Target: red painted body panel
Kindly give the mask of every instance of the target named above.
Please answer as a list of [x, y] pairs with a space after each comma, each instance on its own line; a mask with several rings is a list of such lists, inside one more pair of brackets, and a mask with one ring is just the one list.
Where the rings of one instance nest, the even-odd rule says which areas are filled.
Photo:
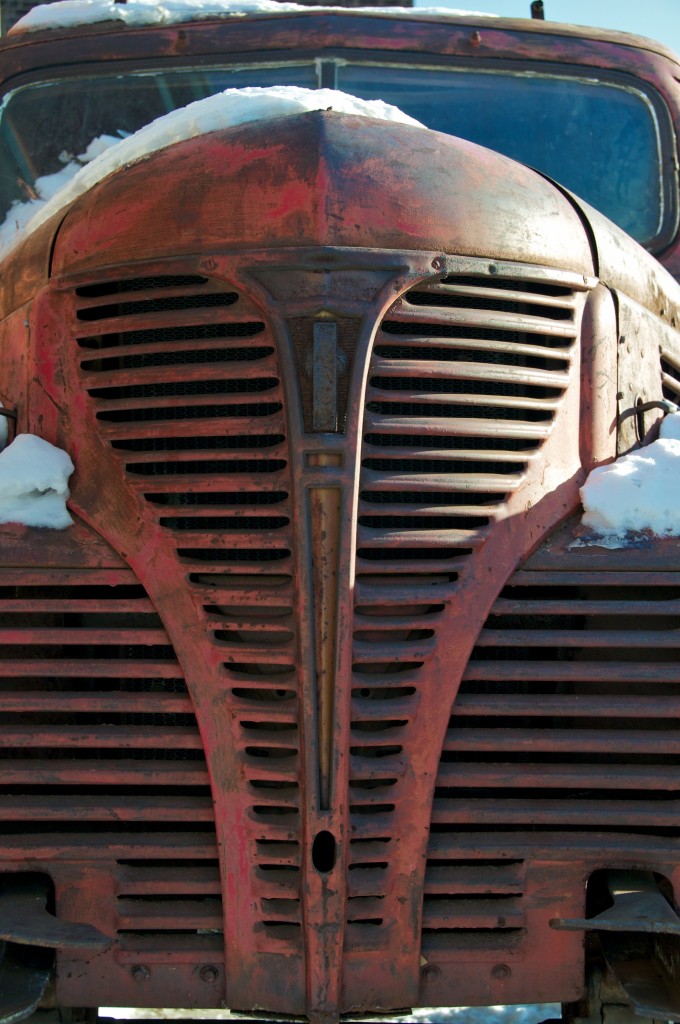
[[[521, 165], [462, 140], [415, 128], [331, 113], [316, 112], [244, 125], [165, 149], [99, 184], [72, 208], [59, 233], [53, 259], [53, 273], [76, 273], [90, 267], [128, 262], [142, 241], [151, 260], [167, 253], [167, 239], [158, 226], [172, 219], [176, 255], [195, 253], [199, 246], [211, 252], [270, 246], [334, 246], [385, 249], [424, 249], [507, 260], [521, 249], [528, 261], [591, 273], [593, 269], [588, 241], [576, 211], [549, 183]], [[155, 182], [152, 202], [147, 194], [150, 175]]]

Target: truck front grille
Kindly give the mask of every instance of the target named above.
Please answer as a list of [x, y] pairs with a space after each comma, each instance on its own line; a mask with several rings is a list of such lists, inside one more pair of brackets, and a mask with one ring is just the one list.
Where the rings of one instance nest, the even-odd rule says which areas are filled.
[[[91, 518], [141, 578], [173, 641], [196, 711], [211, 776], [220, 863], [212, 840], [199, 858], [191, 844], [203, 820], [192, 823], [185, 855], [174, 847], [158, 862], [146, 847], [117, 851], [119, 952], [131, 966], [187, 950], [186, 962], [211, 965], [222, 940], [233, 1006], [252, 1007], [272, 957], [289, 957], [292, 981], [277, 1008], [294, 1013], [306, 998], [305, 961], [342, 936], [347, 963], [359, 964], [376, 952], [410, 958], [419, 938], [418, 889], [423, 881], [422, 949], [502, 959], [510, 949], [524, 956], [532, 881], [526, 850], [474, 842], [459, 819], [449, 821], [451, 796], [439, 780], [431, 822], [428, 812], [440, 739], [424, 773], [422, 752], [459, 679], [446, 678], [446, 658], [463, 591], [489, 541], [501, 532], [516, 494], [537, 470], [571, 382], [585, 283], [574, 274], [502, 263], [493, 274], [477, 260], [478, 271], [432, 278], [406, 291], [381, 318], [371, 343], [371, 315], [338, 317], [335, 323], [337, 432], [315, 433], [317, 316], [294, 298], [268, 310], [225, 279], [199, 274], [138, 275], [78, 286], [69, 293], [73, 385], [81, 392], [79, 417], [110, 457], [108, 487], [124, 514], [111, 524], [106, 508], [96, 506]], [[333, 877], [335, 852], [319, 866], [313, 849], [323, 841], [342, 851], [346, 890]], [[370, 1000], [359, 970], [343, 998], [356, 1007]], [[305, 908], [306, 895], [319, 880], [329, 874], [327, 898]], [[265, 271], [270, 294], [284, 294], [285, 273]], [[327, 687], [319, 681], [331, 650], [336, 673]], [[220, 883], [229, 900], [221, 933]], [[327, 537], [334, 510], [338, 511], [339, 537]], [[414, 835], [404, 836], [404, 823], [416, 815]], [[356, 532], [342, 520], [356, 509]], [[360, 405], [353, 389], [365, 380]]]
[[117, 865], [118, 894], [116, 904], [119, 958], [128, 963], [151, 962], [167, 956], [180, 956], [184, 962], [203, 964], [207, 961], [222, 964], [224, 956], [221, 877], [216, 857], [210, 858], [206, 849], [197, 857], [188, 849], [176, 851], [183, 854], [183, 859], [129, 858], [120, 860]]
[[661, 352], [661, 365], [662, 387], [664, 397], [677, 405], [680, 401], [680, 367], [677, 356], [667, 350], [662, 345]]
[[444, 949], [450, 952], [455, 950], [492, 951], [500, 946], [507, 950], [518, 946], [521, 942], [526, 924], [523, 902], [525, 883], [523, 861], [509, 857], [486, 858], [463, 838], [437, 833], [432, 836], [425, 879], [421, 949], [425, 955], [432, 955]]

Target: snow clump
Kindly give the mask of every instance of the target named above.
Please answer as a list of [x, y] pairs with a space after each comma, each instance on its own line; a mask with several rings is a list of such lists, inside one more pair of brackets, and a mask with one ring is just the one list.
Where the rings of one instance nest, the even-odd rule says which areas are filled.
[[34, 217], [59, 193], [70, 183], [82, 168], [102, 152], [121, 141], [121, 136], [102, 135], [91, 142], [83, 154], [76, 156], [66, 153], [61, 154], [63, 167], [54, 173], [37, 178], [32, 187], [36, 197], [23, 202], [16, 201], [12, 205], [5, 219], [0, 225], [0, 257], [21, 237], [21, 233], [31, 224], [31, 231], [45, 220], [41, 217], [35, 224], [31, 223]]
[[62, 529], [72, 525], [72, 520], [66, 508], [66, 501], [69, 495], [68, 479], [74, 469], [71, 459], [65, 451], [32, 434], [20, 434], [0, 454], [0, 523], [17, 523], [29, 526]]
[[628, 546], [638, 535], [645, 534], [661, 537], [680, 536], [680, 412], [674, 412], [665, 417], [661, 424], [659, 438], [647, 446], [622, 456], [614, 463], [595, 468], [590, 474], [580, 492], [584, 510], [582, 525], [594, 536], [581, 538], [580, 542], [613, 548]]

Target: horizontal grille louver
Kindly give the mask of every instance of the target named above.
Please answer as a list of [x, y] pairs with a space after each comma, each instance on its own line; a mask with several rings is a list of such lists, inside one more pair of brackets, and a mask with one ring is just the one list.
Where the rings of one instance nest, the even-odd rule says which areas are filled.
[[217, 860], [206, 857], [199, 860], [149, 860], [140, 858], [123, 860], [118, 865], [118, 887], [117, 912], [119, 927], [119, 957], [130, 962], [142, 959], [150, 963], [181, 951], [183, 959], [202, 964], [213, 959], [220, 965], [223, 960], [223, 928], [220, 872]]
[[[438, 625], [463, 563], [485, 540], [506, 498], [521, 484], [531, 458], [551, 432], [553, 418], [567, 386], [576, 331], [575, 296], [567, 285], [527, 271], [524, 278], [449, 276], [417, 286], [398, 300], [386, 315], [375, 338], [366, 394], [358, 519], [357, 578], [354, 629], [351, 802], [352, 828], [357, 839], [352, 864], [360, 881], [355, 890], [367, 913], [372, 900], [374, 922], [388, 919], [384, 896], [387, 891], [393, 813], [408, 766], [410, 729], [419, 702], [420, 673], [436, 647]], [[490, 864], [473, 882], [474, 868], [454, 853], [428, 868], [423, 923], [427, 932], [449, 931], [468, 935], [471, 929], [496, 928], [513, 933], [523, 926], [515, 867], [493, 901], [486, 888], [489, 877], [502, 877], [505, 867]], [[361, 869], [361, 844], [385, 844], [376, 870]]]
[[443, 844], [437, 849], [430, 847], [423, 893], [422, 952], [428, 954], [443, 950], [493, 950], [501, 946], [507, 950], [520, 943], [526, 923], [523, 901], [525, 882], [523, 861], [508, 858], [495, 860], [457, 846], [447, 850]]
[[90, 397], [102, 436], [122, 460], [128, 485], [136, 491], [149, 516], [164, 529], [205, 616], [207, 643], [218, 649], [231, 688], [230, 711], [239, 724], [242, 766], [250, 801], [252, 853], [260, 899], [260, 926], [269, 940], [300, 941], [299, 846], [289, 835], [299, 828], [299, 733], [293, 601], [290, 487], [283, 396], [275, 340], [259, 309], [234, 288], [195, 274], [96, 283], [77, 290], [75, 326], [81, 382]]

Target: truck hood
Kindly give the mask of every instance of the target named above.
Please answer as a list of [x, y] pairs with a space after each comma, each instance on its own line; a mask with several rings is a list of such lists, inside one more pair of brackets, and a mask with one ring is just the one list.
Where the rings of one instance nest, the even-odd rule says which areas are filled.
[[262, 120], [212, 133], [167, 147], [113, 174], [76, 200], [61, 223], [53, 249], [52, 274], [68, 274], [131, 261], [230, 249], [318, 245], [442, 251], [500, 259], [514, 259], [588, 273], [593, 271], [591, 249], [578, 212], [559, 190], [531, 170], [493, 152], [460, 139], [410, 126], [328, 111], [317, 111]]

